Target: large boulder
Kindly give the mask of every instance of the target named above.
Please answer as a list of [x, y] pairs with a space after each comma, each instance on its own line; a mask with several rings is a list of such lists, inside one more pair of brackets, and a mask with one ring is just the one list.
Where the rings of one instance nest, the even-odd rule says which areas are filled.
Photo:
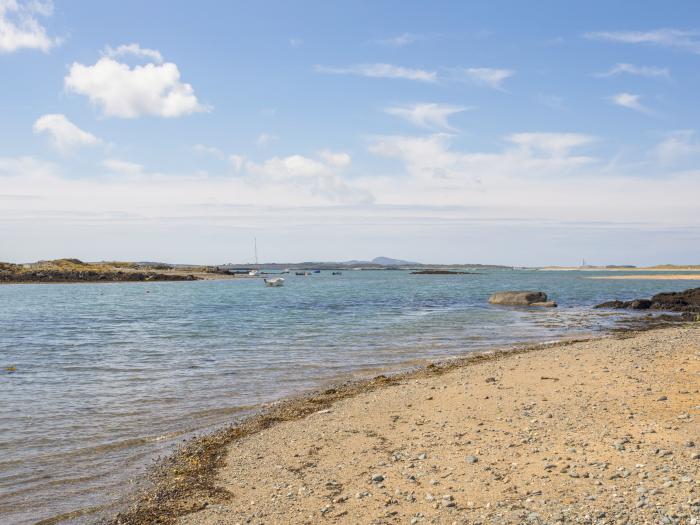
[[506, 291], [502, 292], [497, 292], [491, 295], [489, 299], [489, 303], [498, 305], [515, 306], [534, 306], [555, 307], [557, 306], [556, 302], [547, 300], [547, 294], [540, 291]]

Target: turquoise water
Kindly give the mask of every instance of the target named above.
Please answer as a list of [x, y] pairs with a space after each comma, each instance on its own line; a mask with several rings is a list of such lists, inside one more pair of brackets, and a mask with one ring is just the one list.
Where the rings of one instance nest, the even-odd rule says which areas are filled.
[[[462, 276], [413, 275], [399, 271], [345, 271], [341, 277], [325, 272], [308, 277], [288, 276], [283, 288], [266, 288], [261, 280], [57, 285], [0, 285], [0, 367], [17, 366], [17, 373], [0, 373], [0, 522], [26, 524], [86, 507], [107, 505], [128, 489], [156, 455], [167, 452], [185, 437], [232, 421], [264, 403], [332, 380], [415, 364], [417, 360], [450, 357], [470, 351], [524, 341], [543, 341], [604, 330], [623, 314], [589, 309], [603, 300], [647, 297], [659, 291], [680, 290], [696, 286], [692, 281], [587, 280], [594, 272], [488, 271]], [[558, 309], [520, 310], [487, 305], [489, 293], [510, 289], [542, 289], [561, 304]]]

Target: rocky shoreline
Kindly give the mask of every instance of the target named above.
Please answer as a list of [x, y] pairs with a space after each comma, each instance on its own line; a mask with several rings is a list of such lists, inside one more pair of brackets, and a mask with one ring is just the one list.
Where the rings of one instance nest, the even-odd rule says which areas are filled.
[[128, 263], [85, 263], [76, 259], [61, 259], [63, 260], [45, 261], [25, 265], [6, 263], [0, 263], [0, 284], [60, 283], [136, 282], [163, 281], [191, 281], [200, 279], [194, 273], [180, 272], [175, 271], [171, 268], [140, 266]]
[[700, 314], [700, 287], [679, 292], [666, 292], [657, 294], [649, 299], [638, 299], [627, 301], [613, 300], [596, 305], [595, 308], [629, 309], [636, 310], [661, 310], [669, 312], [679, 312], [691, 314], [695, 313]]

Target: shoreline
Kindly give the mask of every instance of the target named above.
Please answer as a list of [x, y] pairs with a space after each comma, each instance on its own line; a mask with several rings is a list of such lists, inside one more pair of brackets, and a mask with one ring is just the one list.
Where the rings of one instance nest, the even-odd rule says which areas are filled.
[[622, 341], [647, 333], [644, 329], [631, 331], [609, 331], [599, 336], [533, 344], [516, 344], [507, 348], [496, 348], [434, 362], [407, 370], [383, 374], [367, 379], [354, 379], [320, 389], [291, 396], [262, 407], [258, 412], [229, 427], [194, 438], [155, 465], [148, 476], [150, 488], [140, 493], [127, 510], [117, 515], [111, 523], [122, 525], [133, 525], [157, 522], [176, 523], [181, 518], [203, 510], [211, 505], [227, 503], [231, 497], [227, 490], [220, 487], [220, 474], [225, 467], [227, 451], [241, 441], [284, 424], [294, 424], [314, 414], [329, 411], [336, 404], [407, 382], [415, 383], [423, 379], [434, 379], [453, 372], [482, 364], [512, 360], [521, 355], [539, 352], [550, 352], [575, 345], [601, 341]]

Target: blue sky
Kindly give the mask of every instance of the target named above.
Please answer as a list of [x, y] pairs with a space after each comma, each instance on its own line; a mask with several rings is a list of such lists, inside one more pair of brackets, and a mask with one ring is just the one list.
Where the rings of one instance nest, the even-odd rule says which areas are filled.
[[129, 259], [208, 263], [250, 260], [252, 239], [257, 236], [263, 260], [337, 260], [385, 255], [428, 262], [476, 262], [524, 265], [594, 263], [699, 263], [700, 144], [697, 96], [700, 84], [700, 5], [695, 2], [586, 2], [109, 2], [0, 0], [0, 260], [20, 261], [70, 256], [88, 259]]

